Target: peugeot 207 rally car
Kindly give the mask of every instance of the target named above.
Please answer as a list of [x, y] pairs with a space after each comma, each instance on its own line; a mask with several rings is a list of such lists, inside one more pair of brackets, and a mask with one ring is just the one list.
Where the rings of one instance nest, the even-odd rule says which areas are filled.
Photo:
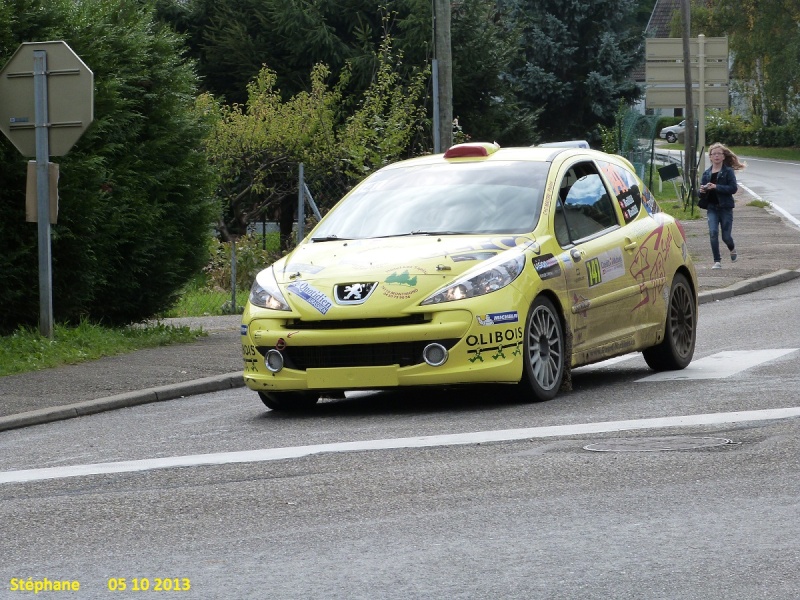
[[342, 199], [292, 252], [257, 275], [242, 319], [244, 381], [272, 409], [296, 409], [316, 404], [320, 395], [350, 390], [485, 383], [510, 384], [522, 397], [535, 401], [553, 399], [571, 368], [639, 350], [653, 370], [684, 369], [692, 359], [697, 328], [697, 281], [681, 225], [662, 211], [625, 158], [581, 148], [500, 148], [495, 144], [471, 143], [454, 146], [443, 154], [398, 162], [373, 173]]

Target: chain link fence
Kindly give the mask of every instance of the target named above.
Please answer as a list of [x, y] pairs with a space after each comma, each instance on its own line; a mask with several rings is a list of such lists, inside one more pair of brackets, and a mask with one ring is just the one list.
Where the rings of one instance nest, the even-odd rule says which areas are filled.
[[316, 224], [354, 185], [353, 180], [338, 172], [318, 172], [308, 169], [301, 163], [298, 167], [299, 175], [296, 186], [296, 202], [291, 220], [277, 221], [266, 220], [249, 223], [247, 234], [232, 242], [222, 242], [214, 236], [210, 241], [210, 262], [204, 269], [183, 291], [172, 309], [161, 317], [207, 316], [242, 313], [251, 287], [257, 273], [295, 247]]

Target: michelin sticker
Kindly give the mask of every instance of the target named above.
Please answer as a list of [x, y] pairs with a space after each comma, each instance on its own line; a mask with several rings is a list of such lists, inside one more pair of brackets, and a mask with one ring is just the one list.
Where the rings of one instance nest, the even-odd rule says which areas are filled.
[[308, 303], [322, 314], [326, 314], [333, 304], [331, 300], [322, 292], [316, 289], [306, 282], [295, 282], [287, 285], [287, 290], [297, 295]]
[[484, 316], [480, 315], [476, 316], [478, 323], [483, 326], [499, 325], [501, 324], [518, 322], [518, 311], [506, 311], [508, 312], [496, 313], [491, 313]]

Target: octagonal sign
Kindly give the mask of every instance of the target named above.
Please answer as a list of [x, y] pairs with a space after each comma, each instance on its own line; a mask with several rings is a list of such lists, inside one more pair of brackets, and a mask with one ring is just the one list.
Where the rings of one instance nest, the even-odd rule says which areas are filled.
[[36, 156], [34, 77], [34, 51], [42, 50], [46, 52], [47, 101], [49, 144], [49, 156], [60, 156], [67, 153], [93, 120], [93, 73], [64, 41], [49, 41], [45, 42], [28, 42], [22, 43], [0, 73], [0, 129], [25, 157]]

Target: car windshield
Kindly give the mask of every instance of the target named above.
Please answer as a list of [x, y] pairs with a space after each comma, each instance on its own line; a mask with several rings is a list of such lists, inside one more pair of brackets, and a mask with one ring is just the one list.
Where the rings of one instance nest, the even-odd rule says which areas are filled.
[[549, 163], [513, 161], [501, 162], [488, 161], [413, 165], [376, 172], [354, 189], [322, 222], [312, 238], [316, 241], [339, 239], [355, 239], [409, 235], [421, 235], [530, 233], [537, 225]]

